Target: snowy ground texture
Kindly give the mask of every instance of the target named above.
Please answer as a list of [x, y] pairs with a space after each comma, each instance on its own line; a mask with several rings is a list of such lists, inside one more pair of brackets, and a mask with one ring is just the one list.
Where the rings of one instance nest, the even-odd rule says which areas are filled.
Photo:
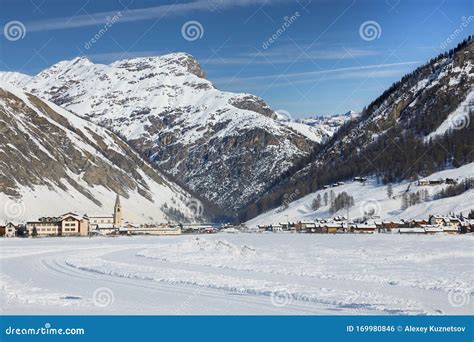
[[288, 314], [293, 315], [326, 314], [472, 314], [474, 307], [474, 270], [472, 266], [474, 235], [451, 236], [355, 235], [253, 234], [220, 234], [216, 235], [157, 237], [0, 239], [0, 306], [3, 314], [192, 314]]

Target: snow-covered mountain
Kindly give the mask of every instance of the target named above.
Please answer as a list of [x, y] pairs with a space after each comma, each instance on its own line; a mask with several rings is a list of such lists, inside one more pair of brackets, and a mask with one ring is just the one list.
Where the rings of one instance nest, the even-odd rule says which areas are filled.
[[58, 63], [19, 85], [30, 92], [47, 99], [68, 110], [114, 131], [124, 138], [143, 155], [198, 193], [225, 209], [237, 210], [256, 200], [266, 189], [292, 167], [296, 162], [310, 153], [316, 145], [316, 139], [311, 139], [277, 120], [274, 112], [261, 98], [248, 94], [238, 94], [219, 91], [204, 76], [199, 64], [192, 56], [182, 53], [174, 53], [159, 57], [150, 57], [119, 61], [108, 65], [95, 64], [84, 57]]
[[358, 119], [359, 113], [351, 110], [344, 114], [327, 115], [315, 116], [302, 119], [296, 119], [290, 120], [281, 116], [277, 118], [285, 124], [309, 139], [320, 144], [323, 144], [329, 140], [339, 129], [342, 125], [349, 121]]
[[44, 215], [57, 215], [70, 211], [76, 211], [80, 214], [111, 214], [116, 194], [121, 196], [125, 219], [138, 223], [147, 222], [162, 222], [169, 219], [170, 207], [180, 211], [189, 219], [194, 219], [197, 214], [202, 214], [202, 208], [193, 208], [200, 204], [186, 191], [169, 180], [146, 162], [120, 138], [109, 130], [87, 121], [50, 102], [33, 95], [25, 93], [10, 85], [0, 82], [0, 221], [9, 220], [19, 221], [35, 219]]
[[6, 71], [2, 71], [1, 73], [0, 71], [0, 81], [7, 84], [11, 84], [16, 86], [18, 87], [22, 87], [29, 82], [32, 78], [31, 76], [17, 72]]
[[356, 120], [351, 120], [341, 127], [308, 162], [290, 176], [272, 188], [256, 203], [249, 208], [246, 219], [253, 218], [255, 211], [263, 212], [279, 206], [289, 197], [293, 200], [310, 194], [328, 185], [341, 181], [348, 181], [357, 176], [376, 176], [384, 182], [398, 183], [407, 180], [418, 179], [447, 168], [458, 167], [474, 162], [474, 124], [474, 43], [474, 39], [469, 37], [455, 48], [436, 57], [395, 83], [365, 109]]

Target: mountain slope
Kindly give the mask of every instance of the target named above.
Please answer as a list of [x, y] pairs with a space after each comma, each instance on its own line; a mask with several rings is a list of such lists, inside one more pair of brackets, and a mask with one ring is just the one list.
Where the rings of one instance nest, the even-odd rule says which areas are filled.
[[473, 122], [474, 110], [473, 93], [474, 81], [474, 41], [470, 36], [455, 49], [440, 55], [394, 84], [364, 110], [358, 120], [348, 122], [314, 155], [312, 161], [302, 167], [289, 177], [283, 179], [263, 196], [261, 200], [250, 206], [241, 218], [245, 220], [282, 204], [287, 195], [295, 199], [311, 193], [326, 185], [339, 181], [347, 181], [356, 176], [368, 176], [375, 175], [384, 182], [397, 182], [408, 179], [416, 179], [450, 167], [458, 167], [474, 161], [474, 127]]
[[7, 84], [11, 84], [16, 86], [20, 88], [24, 86], [26, 84], [31, 81], [32, 77], [28, 75], [17, 72], [6, 71], [2, 71], [1, 73], [0, 71], [0, 81]]
[[284, 117], [281, 121], [287, 126], [293, 129], [299, 133], [305, 136], [309, 139], [320, 144], [327, 142], [339, 129], [343, 125], [347, 122], [358, 118], [359, 114], [353, 111], [350, 111], [344, 114], [311, 117], [302, 119], [288, 120]]
[[124, 218], [138, 222], [163, 221], [168, 218], [162, 209], [163, 203], [182, 211], [190, 219], [195, 215], [185, 208], [191, 197], [186, 191], [167, 179], [139, 157], [124, 141], [106, 129], [86, 121], [51, 103], [0, 82], [0, 120], [1, 124], [0, 157], [0, 201], [3, 211], [0, 211], [0, 221], [33, 219], [43, 215], [57, 215], [67, 211], [73, 211], [93, 213], [98, 212], [109, 214], [112, 209], [116, 193], [121, 196], [124, 209]]
[[248, 94], [237, 94], [219, 91], [206, 79], [197, 61], [189, 54], [176, 53], [168, 55], [119, 61], [109, 65], [97, 65], [84, 58], [61, 62], [33, 77], [25, 86], [28, 91], [41, 96], [85, 118], [109, 128], [123, 137], [143, 155], [198, 193], [225, 209], [232, 211], [241, 209], [258, 198], [275, 180], [294, 166], [295, 162], [308, 155], [317, 146], [315, 142], [275, 119], [276, 115], [263, 100]]
[[[284, 207], [274, 209], [253, 218], [247, 222], [248, 226], [253, 227], [260, 224], [266, 225], [289, 221], [294, 222], [349, 215], [350, 219], [362, 219], [367, 211], [372, 211], [373, 215], [383, 220], [396, 220], [427, 219], [430, 214], [447, 215], [453, 213], [457, 214], [462, 213], [466, 216], [474, 209], [474, 188], [455, 196], [442, 198], [438, 198], [437, 194], [448, 189], [450, 185], [446, 184], [423, 186], [418, 185], [416, 181], [402, 181], [398, 183], [391, 184], [393, 195], [389, 198], [387, 194], [387, 186], [377, 182], [376, 177], [371, 177], [365, 182], [349, 182], [330, 189], [322, 189], [289, 203]], [[459, 185], [469, 179], [474, 180], [474, 163], [470, 163], [457, 168], [444, 170], [430, 175], [423, 179], [436, 180], [450, 178], [456, 180]], [[336, 196], [344, 191], [354, 197], [354, 205], [349, 210], [341, 209], [335, 212], [331, 212], [330, 203], [324, 204], [324, 196], [330, 197], [331, 190]], [[426, 191], [426, 199], [407, 208], [403, 208], [403, 196], [413, 195], [422, 191]], [[313, 201], [317, 201], [318, 195], [321, 200], [321, 206], [316, 209], [313, 205]]]

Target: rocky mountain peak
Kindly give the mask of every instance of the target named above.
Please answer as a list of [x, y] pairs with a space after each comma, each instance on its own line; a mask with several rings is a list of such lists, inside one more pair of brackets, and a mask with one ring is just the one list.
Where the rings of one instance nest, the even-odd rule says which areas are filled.
[[176, 76], [184, 76], [187, 72], [203, 79], [205, 78], [205, 74], [197, 60], [192, 55], [185, 53], [179, 52], [177, 53], [172, 53], [161, 56], [141, 57], [116, 61], [110, 65], [112, 67], [125, 69], [131, 72], [143, 71], [143, 70], [164, 72], [168, 72], [169, 76], [173, 75]]
[[[26, 86], [26, 90], [51, 101], [82, 117], [108, 128], [126, 139], [136, 150], [177, 179], [212, 202], [225, 209], [240, 210], [264, 192], [268, 184], [290, 169], [296, 162], [310, 153], [320, 140], [309, 137], [299, 131], [276, 120], [274, 112], [261, 98], [250, 94], [225, 92], [217, 89], [207, 79], [198, 61], [191, 55], [184, 53], [172, 53], [163, 56], [143, 57], [117, 61], [109, 65], [95, 64], [80, 57], [72, 60], [58, 63], [34, 77]], [[315, 131], [313, 136], [321, 133]]]

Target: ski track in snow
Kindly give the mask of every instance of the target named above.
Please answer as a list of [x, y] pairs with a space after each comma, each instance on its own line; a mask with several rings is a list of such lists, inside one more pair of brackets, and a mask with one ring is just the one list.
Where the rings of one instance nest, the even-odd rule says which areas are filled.
[[[474, 307], [474, 273], [471, 262], [474, 253], [473, 236], [411, 236], [389, 235], [361, 236], [353, 235], [255, 234], [228, 234], [220, 233], [213, 236], [78, 238], [0, 239], [0, 300], [3, 313], [73, 314], [339, 314], [468, 314]], [[103, 287], [112, 290], [113, 300], [106, 308], [94, 305], [94, 291]], [[450, 304], [450, 298], [454, 293], [466, 302], [458, 308]]]

